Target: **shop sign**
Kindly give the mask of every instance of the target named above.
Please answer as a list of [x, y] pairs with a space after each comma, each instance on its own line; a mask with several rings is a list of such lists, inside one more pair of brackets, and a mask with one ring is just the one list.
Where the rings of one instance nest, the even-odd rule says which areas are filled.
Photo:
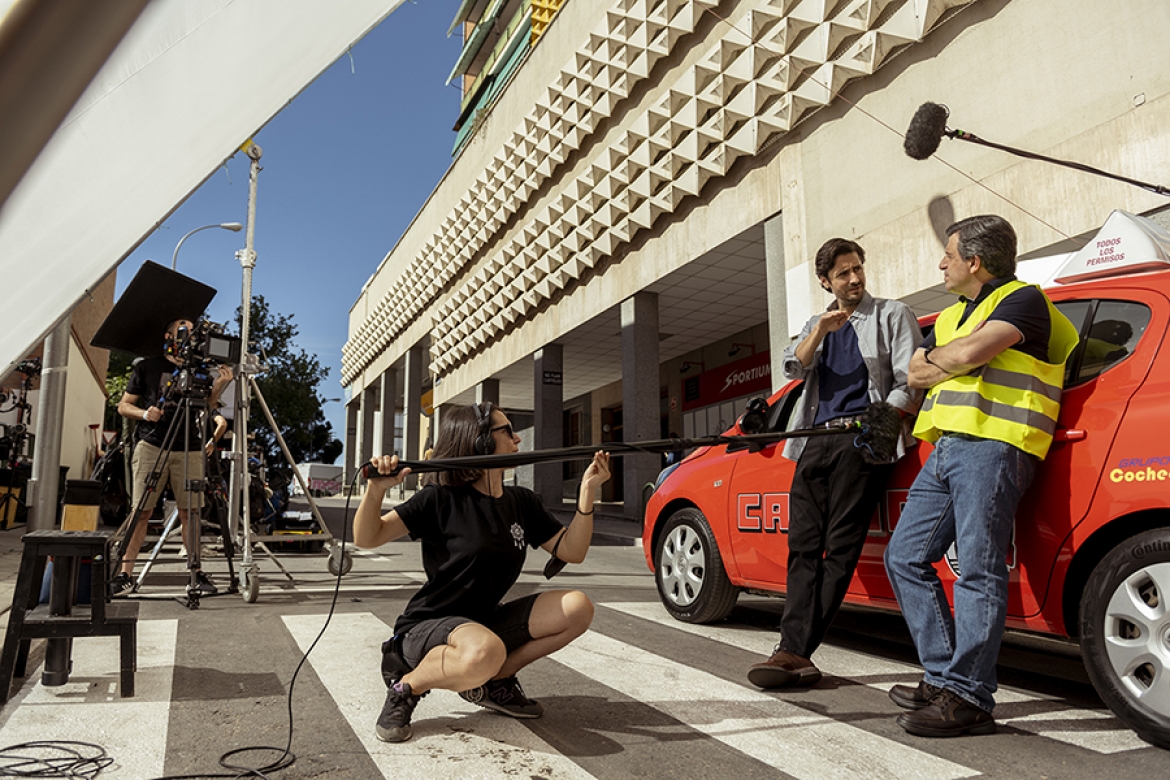
[[770, 351], [764, 351], [728, 364], [704, 372], [686, 382], [693, 383], [684, 390], [683, 411], [712, 405], [719, 402], [753, 393], [769, 394], [771, 390], [771, 372]]

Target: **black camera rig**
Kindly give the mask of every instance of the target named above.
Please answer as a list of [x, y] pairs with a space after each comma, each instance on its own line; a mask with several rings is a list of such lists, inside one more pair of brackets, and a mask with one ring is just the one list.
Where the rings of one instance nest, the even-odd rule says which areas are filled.
[[226, 334], [224, 325], [212, 322], [203, 317], [191, 328], [181, 326], [177, 328], [175, 340], [175, 357], [189, 365], [205, 365], [209, 366], [239, 364], [241, 353], [241, 341], [239, 337]]
[[239, 362], [241, 353], [241, 341], [239, 337], [228, 335], [223, 325], [201, 318], [193, 327], [181, 326], [177, 328], [173, 349], [173, 355], [181, 367], [175, 371], [175, 377], [167, 396], [204, 399], [209, 397], [214, 381], [212, 368], [223, 365], [234, 365]]

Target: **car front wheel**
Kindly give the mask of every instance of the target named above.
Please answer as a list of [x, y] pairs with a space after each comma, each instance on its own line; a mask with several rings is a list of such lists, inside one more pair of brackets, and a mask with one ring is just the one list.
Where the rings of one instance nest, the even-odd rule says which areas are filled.
[[1110, 709], [1144, 740], [1160, 747], [1170, 748], [1170, 529], [1157, 529], [1136, 535], [1111, 550], [1095, 568], [1086, 585], [1080, 614], [1081, 646], [1087, 671], [1096, 689]]
[[728, 580], [714, 536], [704, 516], [698, 509], [686, 508], [671, 515], [658, 539], [655, 553], [656, 569], [655, 578], [661, 600], [669, 613], [678, 620], [693, 623], [710, 623], [724, 619], [733, 610], [739, 591]]

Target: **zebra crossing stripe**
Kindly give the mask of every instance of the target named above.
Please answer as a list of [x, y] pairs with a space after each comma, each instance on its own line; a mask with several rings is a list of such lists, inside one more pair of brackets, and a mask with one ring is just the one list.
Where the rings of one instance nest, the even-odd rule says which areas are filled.
[[177, 640], [178, 620], [140, 620], [138, 625], [135, 697], [123, 700], [119, 694], [119, 640], [116, 636], [75, 639], [73, 655], [74, 663], [69, 682], [63, 686], [44, 687], [40, 681], [40, 669], [32, 669], [22, 689], [0, 710], [0, 747], [38, 740], [79, 740], [102, 745], [116, 762], [105, 771], [121, 780], [143, 780], [163, 775]]
[[[1138, 749], [1152, 749], [1107, 709], [1087, 710], [1071, 708], [1059, 700], [1001, 686], [996, 695], [997, 703], [1012, 707], [997, 709], [997, 723], [1102, 754], [1109, 754]], [[922, 676], [921, 666], [886, 659], [825, 644], [817, 650], [816, 664], [828, 673], [886, 691], [896, 683], [915, 684]], [[767, 657], [778, 634], [747, 627], [698, 625], [674, 621], [657, 602], [611, 602], [601, 605], [609, 609]], [[1096, 722], [1099, 728], [1092, 728], [1086, 721]], [[1001, 716], [1006, 713], [1024, 712], [1018, 715]]]
[[[716, 626], [692, 624], [674, 620], [658, 602], [606, 602], [602, 606], [624, 614], [760, 655], [761, 659], [771, 654], [778, 634], [752, 627], [721, 625]], [[894, 684], [901, 682], [917, 682], [923, 672], [919, 666], [840, 648], [825, 643], [817, 651], [816, 663], [835, 676], [849, 679], [886, 691]]]
[[[351, 585], [347, 587], [343, 580], [343, 586], [338, 590], [335, 585], [308, 586], [300, 585], [273, 588], [267, 592], [276, 595], [283, 593], [314, 594], [331, 594], [336, 591], [342, 594], [352, 594], [378, 592], [383, 593], [403, 592], [406, 597], [412, 596], [420, 587], [421, 582], [397, 585]], [[261, 591], [261, 596], [266, 592], [262, 584]]]
[[945, 780], [980, 774], [972, 769], [788, 703], [768, 695], [591, 631], [551, 657], [579, 673], [606, 685], [738, 751], [800, 780], [871, 780], [875, 778]]
[[[368, 612], [337, 615], [310, 657], [310, 663], [375, 764], [386, 778], [430, 780], [437, 777], [486, 778], [538, 776], [547, 780], [587, 780], [591, 775], [560, 753], [518, 721], [489, 712], [464, 701], [451, 691], [433, 691], [420, 702], [413, 716], [414, 737], [408, 742], [393, 744], [380, 742], [373, 731], [387, 692], [380, 675], [380, 644], [392, 634], [390, 626]], [[310, 645], [324, 623], [321, 615], [287, 615], [282, 617], [288, 630], [303, 651]]]

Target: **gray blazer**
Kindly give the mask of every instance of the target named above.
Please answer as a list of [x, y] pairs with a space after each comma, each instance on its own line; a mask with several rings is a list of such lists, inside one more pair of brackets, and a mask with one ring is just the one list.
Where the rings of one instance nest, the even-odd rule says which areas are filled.
[[[868, 393], [870, 401], [884, 401], [912, 415], [904, 420], [902, 439], [898, 442], [897, 457], [901, 458], [915, 441], [911, 435], [913, 419], [922, 401], [923, 392], [909, 387], [907, 383], [910, 359], [923, 338], [916, 318], [908, 306], [899, 301], [877, 298], [866, 292], [857, 308], [848, 319], [857, 334], [859, 348], [868, 372]], [[809, 319], [798, 338], [786, 348], [783, 355], [782, 370], [786, 380], [804, 379], [805, 389], [789, 426], [790, 430], [808, 428], [814, 421], [819, 403], [817, 367], [822, 353], [823, 343], [818, 346], [810, 366], [805, 368], [796, 356], [796, 348], [811, 332], [819, 318], [819, 313]], [[805, 446], [806, 438], [787, 439], [782, 455], [791, 460], [798, 460]], [[839, 306], [835, 300], [828, 309], [835, 309]]]

